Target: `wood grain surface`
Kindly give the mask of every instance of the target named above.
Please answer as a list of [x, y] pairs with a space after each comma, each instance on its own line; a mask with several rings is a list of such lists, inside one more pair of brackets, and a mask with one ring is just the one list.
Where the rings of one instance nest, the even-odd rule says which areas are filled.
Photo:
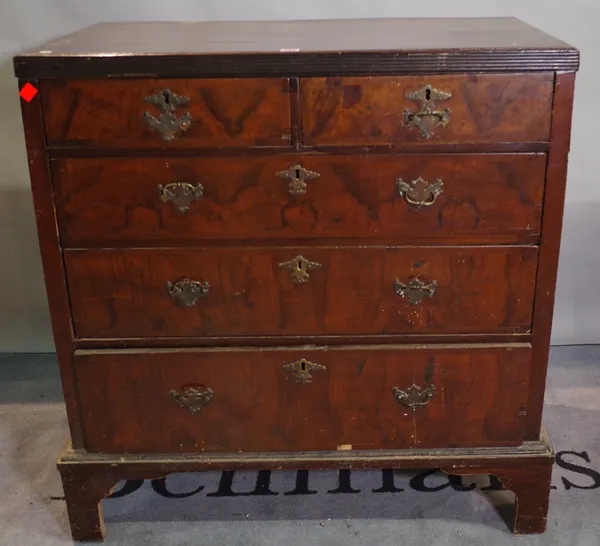
[[[289, 84], [287, 79], [226, 79], [179, 79], [165, 80], [157, 79], [117, 80], [45, 80], [41, 82], [41, 93], [44, 110], [47, 141], [49, 145], [88, 147], [93, 146], [120, 148], [141, 146], [154, 148], [238, 146], [283, 146], [291, 144]], [[158, 118], [162, 111], [156, 106], [145, 101], [146, 97], [155, 95], [165, 89], [190, 99], [189, 106], [180, 106], [174, 111], [177, 119], [189, 112], [192, 122], [187, 130], [179, 132], [174, 140], [165, 143], [160, 133], [150, 127], [144, 119], [145, 111]]]
[[[311, 78], [301, 79], [302, 120], [305, 145], [350, 145], [391, 144], [405, 142], [447, 143], [460, 142], [512, 142], [549, 140], [554, 74], [548, 73], [514, 75], [484, 74], [383, 77], [343, 77]], [[406, 109], [412, 113], [420, 111], [422, 106], [419, 102], [406, 98], [407, 94], [418, 90], [429, 84], [438, 90], [453, 94], [451, 98], [435, 102], [435, 110], [452, 109], [447, 127], [434, 127], [432, 138], [425, 140], [419, 130], [404, 126], [403, 113]]]
[[[429, 333], [517, 333], [530, 331], [537, 256], [537, 247], [407, 247], [385, 248], [284, 247], [264, 248], [85, 250], [64, 252], [76, 335], [82, 337], [292, 335]], [[210, 283], [209, 293], [192, 307], [179, 307], [166, 291], [166, 284], [184, 279]], [[428, 285], [437, 282], [435, 293], [415, 306], [394, 292], [395, 279], [406, 284], [415, 278]], [[308, 272], [308, 281], [301, 284], [293, 283], [292, 272], [277, 265], [299, 257], [321, 265]]]
[[[87, 449], [91, 452], [120, 453], [285, 451], [488, 446], [516, 445], [522, 440], [529, 368], [530, 348], [526, 345], [462, 346], [380, 347], [276, 349], [101, 352], [77, 352], [75, 359], [80, 391]], [[184, 393], [188, 387], [213, 390], [212, 401], [197, 413], [192, 414], [172, 399], [170, 392]], [[414, 384], [424, 389], [433, 385], [435, 392], [428, 403], [414, 411], [396, 402], [392, 388], [407, 389]], [[283, 365], [305, 358], [326, 368], [312, 372], [312, 382], [301, 384]]]
[[[62, 243], [64, 247], [187, 245], [195, 241], [317, 239], [362, 239], [409, 244], [442, 242], [491, 244], [535, 242], [539, 238], [546, 162], [546, 154], [446, 154], [424, 155], [357, 156], [337, 155], [290, 155], [263, 157], [213, 158], [178, 158], [68, 159], [52, 161], [52, 167]], [[441, 179], [444, 188], [431, 206], [410, 205], [398, 192], [397, 179], [410, 183], [419, 177], [432, 184]], [[175, 180], [202, 187], [202, 195], [181, 213], [173, 202], [162, 201], [158, 188]], [[289, 182], [275, 175], [297, 164], [321, 176], [308, 181], [305, 195], [290, 194]]]

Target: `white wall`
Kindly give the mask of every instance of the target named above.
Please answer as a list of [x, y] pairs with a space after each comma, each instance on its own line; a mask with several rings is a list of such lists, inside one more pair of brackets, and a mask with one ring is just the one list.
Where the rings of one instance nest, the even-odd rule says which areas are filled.
[[12, 75], [11, 54], [93, 23], [103, 21], [168, 20], [247, 20], [387, 17], [516, 16], [580, 48], [582, 55], [582, 68], [578, 76], [569, 181], [553, 336], [555, 344], [593, 343], [600, 341], [600, 168], [596, 163], [600, 152], [600, 72], [596, 55], [600, 55], [600, 33], [595, 25], [600, 18], [600, 2], [596, 0], [458, 0], [426, 0], [421, 2], [396, 0], [272, 0], [253, 1], [243, 0], [171, 0], [165, 1], [127, 0], [0, 0], [0, 351], [42, 351], [53, 350], [36, 236], [20, 117], [16, 83]]

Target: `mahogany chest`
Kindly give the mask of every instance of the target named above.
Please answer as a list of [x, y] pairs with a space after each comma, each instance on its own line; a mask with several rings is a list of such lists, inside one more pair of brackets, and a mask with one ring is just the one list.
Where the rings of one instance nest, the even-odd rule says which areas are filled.
[[95, 25], [15, 58], [46, 283], [71, 435], [59, 462], [74, 539], [103, 537], [99, 503], [117, 481], [213, 468], [440, 468], [452, 474], [492, 473], [518, 498], [515, 532], [536, 533], [545, 529], [553, 454], [541, 423], [568, 156], [574, 81], [580, 57], [575, 49], [513, 18], [310, 21], [258, 23], [132, 23]]

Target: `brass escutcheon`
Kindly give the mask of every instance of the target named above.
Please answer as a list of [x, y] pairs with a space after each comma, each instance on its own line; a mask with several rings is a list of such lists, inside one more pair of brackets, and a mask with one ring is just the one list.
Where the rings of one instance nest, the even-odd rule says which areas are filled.
[[197, 414], [205, 407], [212, 402], [214, 391], [210, 388], [188, 386], [183, 389], [181, 393], [171, 389], [169, 393], [172, 400], [176, 403], [181, 406], [187, 411], [192, 414]]
[[157, 118], [147, 111], [144, 114], [144, 119], [149, 127], [161, 133], [163, 140], [168, 141], [174, 140], [178, 136], [178, 132], [188, 130], [192, 120], [189, 112], [184, 113], [181, 117], [177, 118], [175, 114], [176, 109], [181, 106], [188, 106], [190, 103], [190, 98], [178, 95], [168, 89], [164, 89], [155, 95], [145, 97], [146, 102], [154, 105], [161, 110], [161, 114]]
[[398, 404], [409, 407], [414, 412], [419, 407], [426, 405], [435, 393], [435, 388], [433, 384], [424, 389], [414, 384], [413, 385], [404, 390], [402, 390], [395, 386], [392, 389], [392, 393]]
[[188, 211], [191, 203], [199, 200], [203, 195], [203, 186], [199, 183], [195, 185], [187, 182], [173, 182], [163, 185], [158, 185], [157, 188], [158, 194], [161, 200], [166, 203], [170, 201], [174, 204], [177, 211], [184, 213]]
[[412, 114], [409, 109], [405, 109], [403, 115], [404, 125], [410, 128], [418, 128], [423, 139], [428, 139], [434, 134], [433, 127], [446, 127], [449, 123], [451, 111], [449, 107], [440, 111], [435, 109], [436, 101], [441, 101], [451, 99], [453, 94], [433, 88], [429, 83], [422, 88], [406, 94], [407, 99], [420, 102], [422, 108], [418, 111]]
[[296, 196], [306, 193], [307, 187], [306, 180], [314, 179], [320, 176], [318, 173], [305, 169], [299, 164], [294, 164], [286, 170], [282, 171], [276, 173], [276, 176], [289, 181], [289, 193]]
[[299, 254], [297, 257], [287, 262], [283, 262], [278, 264], [279, 267], [290, 271], [292, 282], [299, 284], [308, 282], [309, 278], [308, 271], [322, 266], [321, 264], [314, 262], [308, 260]]
[[420, 177], [408, 183], [399, 178], [396, 182], [398, 194], [410, 205], [418, 209], [424, 206], [429, 206], [433, 205], [437, 198], [443, 191], [443, 181], [439, 179], [432, 183], [426, 181]]
[[284, 365], [283, 366], [284, 369], [291, 372], [294, 376], [297, 382], [303, 384], [310, 383], [312, 380], [311, 372], [316, 371], [322, 371], [326, 369], [325, 366], [308, 361], [307, 359], [302, 358], [298, 360]]

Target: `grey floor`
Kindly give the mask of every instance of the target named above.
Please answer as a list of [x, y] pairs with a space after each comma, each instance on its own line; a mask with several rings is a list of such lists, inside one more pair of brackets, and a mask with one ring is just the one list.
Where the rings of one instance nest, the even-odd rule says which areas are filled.
[[[473, 491], [464, 491], [444, 475], [425, 472], [386, 474], [379, 471], [354, 472], [341, 476], [336, 472], [310, 472], [307, 486], [295, 472], [221, 474], [217, 472], [171, 476], [165, 481], [119, 484], [114, 497], [103, 501], [107, 525], [107, 543], [117, 545], [272, 545], [417, 546], [484, 545], [600, 545], [600, 346], [553, 348], [551, 356], [545, 421], [557, 451], [548, 532], [542, 536], [512, 537], [504, 520], [511, 517], [511, 493], [504, 491], [481, 491], [490, 485], [488, 478], [464, 478], [462, 488], [475, 484]], [[54, 355], [0, 355], [0, 545], [71, 545], [60, 481], [53, 463], [66, 438], [65, 416]]]

